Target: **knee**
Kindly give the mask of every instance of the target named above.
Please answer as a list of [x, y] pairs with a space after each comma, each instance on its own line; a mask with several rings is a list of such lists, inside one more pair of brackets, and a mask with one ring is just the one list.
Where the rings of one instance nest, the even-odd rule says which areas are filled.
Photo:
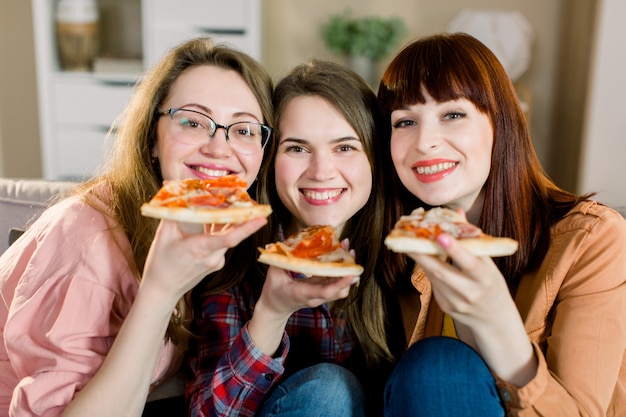
[[[352, 412], [352, 410], [359, 409], [363, 407], [364, 398], [361, 386], [357, 378], [348, 370], [338, 365], [327, 363], [322, 363], [310, 367], [297, 373], [299, 381], [294, 381], [300, 385], [302, 391], [306, 392], [310, 397], [311, 402], [328, 411], [330, 415], [337, 415], [341, 411]], [[329, 410], [337, 410], [332, 413]]]
[[345, 396], [362, 398], [361, 386], [356, 377], [348, 370], [338, 365], [328, 363], [316, 364], [310, 368], [310, 383], [315, 384], [318, 389], [326, 395], [333, 396]]
[[432, 337], [420, 341], [411, 346], [402, 357], [394, 370], [390, 381], [399, 380], [403, 382], [397, 386], [401, 387], [420, 386], [425, 384], [431, 386], [439, 384], [448, 385], [458, 380], [464, 381], [485, 378], [489, 380], [493, 378], [487, 366], [481, 357], [470, 347], [459, 340], [447, 337]]
[[[401, 409], [402, 412], [391, 415], [413, 415], [411, 414], [402, 414], [415, 407], [433, 410], [434, 414], [425, 413], [424, 415], [437, 415], [453, 397], [457, 403], [470, 404], [474, 407], [477, 402], [482, 402], [482, 406], [493, 406], [497, 413], [502, 413], [493, 377], [486, 364], [476, 351], [459, 340], [443, 337], [433, 337], [418, 342], [408, 349], [397, 364], [385, 387], [385, 408], [390, 409]], [[486, 413], [480, 415], [499, 415]], [[458, 414], [439, 414], [443, 415], [460, 415]]]
[[304, 417], [335, 416], [344, 416], [348, 415], [357, 417], [364, 415], [364, 398], [360, 384], [355, 376], [345, 368], [332, 364], [322, 363], [305, 368], [301, 370], [279, 383], [256, 415], [261, 416], [279, 415]]

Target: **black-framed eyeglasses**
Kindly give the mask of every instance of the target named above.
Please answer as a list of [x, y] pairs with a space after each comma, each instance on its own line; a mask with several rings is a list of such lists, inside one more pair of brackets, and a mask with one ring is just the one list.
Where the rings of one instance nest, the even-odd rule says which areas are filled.
[[195, 110], [180, 108], [172, 108], [158, 113], [159, 116], [169, 115], [174, 123], [173, 125], [179, 134], [174, 136], [175, 140], [185, 143], [195, 145], [201, 145], [208, 138], [212, 139], [219, 128], [224, 129], [227, 142], [235, 152], [245, 154], [254, 154], [263, 150], [269, 139], [273, 130], [271, 127], [260, 123], [243, 121], [225, 125], [218, 124], [212, 118], [205, 114]]

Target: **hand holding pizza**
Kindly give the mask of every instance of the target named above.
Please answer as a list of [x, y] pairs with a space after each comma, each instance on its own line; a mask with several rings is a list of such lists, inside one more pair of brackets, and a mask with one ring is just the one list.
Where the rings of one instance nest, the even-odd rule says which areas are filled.
[[424, 271], [431, 281], [433, 288], [433, 293], [442, 310], [452, 316], [457, 324], [464, 324], [471, 327], [476, 326], [483, 326], [487, 322], [501, 318], [501, 313], [507, 309], [503, 306], [503, 300], [510, 300], [511, 313], [517, 314], [517, 310], [511, 298], [506, 281], [492, 259], [488, 256], [476, 256], [457, 239], [446, 233], [442, 233], [437, 238], [437, 242], [445, 253], [445, 257], [416, 253], [408, 254]]
[[169, 297], [174, 303], [208, 274], [217, 271], [223, 267], [225, 260], [224, 256], [227, 250], [235, 246], [266, 224], [267, 220], [263, 217], [254, 219], [244, 223], [232, 226], [218, 234], [188, 234], [181, 231], [179, 222], [165, 220], [161, 221], [147, 257], [141, 285], [159, 289], [161, 293]]
[[[526, 349], [527, 337], [516, 306], [512, 298], [505, 278], [492, 260], [490, 256], [504, 256], [515, 252], [518, 243], [512, 239], [490, 237], [474, 226], [469, 224], [461, 213], [447, 211], [430, 217], [429, 222], [433, 222], [433, 217], [447, 217], [459, 222], [458, 227], [474, 237], [462, 233], [455, 235], [455, 224], [431, 224], [435, 231], [432, 235], [428, 236], [427, 249], [421, 250], [414, 245], [410, 251], [404, 250], [424, 271], [430, 280], [434, 296], [442, 310], [453, 318], [457, 334], [463, 341], [473, 347], [494, 369], [500, 369], [503, 374], [516, 372], [516, 364], [510, 360], [510, 356], [501, 353]], [[423, 216], [424, 212], [420, 210], [414, 215]], [[424, 243], [425, 238], [421, 237], [418, 245]], [[415, 218], [412, 226], [416, 230]], [[519, 356], [527, 356], [525, 351]]]
[[355, 263], [354, 256], [347, 247], [347, 241], [344, 245], [338, 241], [334, 227], [317, 225], [306, 228], [295, 234], [290, 236], [283, 242], [277, 242], [258, 249], [261, 253], [258, 260], [269, 265], [261, 294], [248, 327], [253, 341], [266, 354], [273, 355], [278, 347], [288, 319], [295, 312], [304, 308], [312, 308], [347, 297], [351, 286], [359, 282], [363, 268]]
[[[248, 194], [246, 182], [234, 175], [212, 179], [189, 179], [164, 181], [163, 185], [150, 201], [142, 205], [141, 210], [143, 215], [162, 219], [149, 252], [144, 272], [144, 286], [154, 283], [163, 289], [165, 294], [178, 294], [179, 298], [198, 283], [203, 277], [222, 268], [225, 261], [225, 252], [236, 245], [267, 223], [266, 217], [271, 213], [271, 206], [257, 204]], [[201, 229], [189, 227], [189, 223], [204, 224], [204, 233], [189, 233]]]
[[513, 239], [489, 236], [476, 226], [468, 222], [464, 214], [442, 207], [437, 207], [430, 210], [419, 208], [415, 210], [408, 216], [402, 216], [385, 240], [385, 244], [393, 251], [406, 253], [422, 267], [432, 282], [433, 290], [442, 310], [462, 322], [466, 321], [471, 317], [488, 320], [495, 315], [499, 307], [492, 304], [502, 300], [502, 295], [510, 299], [505, 279], [490, 257], [511, 255], [517, 251], [518, 243]]

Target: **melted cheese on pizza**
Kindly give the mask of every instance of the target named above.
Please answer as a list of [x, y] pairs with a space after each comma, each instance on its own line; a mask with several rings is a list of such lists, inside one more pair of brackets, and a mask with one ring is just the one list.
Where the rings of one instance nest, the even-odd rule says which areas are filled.
[[201, 180], [202, 179], [189, 179], [164, 181], [163, 187], [160, 189], [150, 203], [165, 207], [200, 208], [210, 208], [248, 207], [257, 204], [249, 195], [246, 190], [247, 184], [245, 181], [235, 175], [229, 175], [222, 178]]
[[447, 233], [455, 238], [475, 238], [484, 235], [479, 227], [467, 222], [465, 216], [453, 210], [441, 207], [432, 208], [428, 211], [421, 207], [416, 209], [409, 215], [402, 216], [395, 226], [393, 232], [397, 235], [430, 239], [435, 240], [437, 236], [443, 232]]
[[354, 257], [347, 251], [343, 248], [336, 235], [334, 228], [326, 225], [324, 226], [317, 225], [306, 228], [295, 234], [289, 237], [283, 242], [277, 242], [269, 245], [265, 248], [270, 252], [280, 254], [285, 256], [317, 260], [321, 262], [341, 262], [354, 264]]

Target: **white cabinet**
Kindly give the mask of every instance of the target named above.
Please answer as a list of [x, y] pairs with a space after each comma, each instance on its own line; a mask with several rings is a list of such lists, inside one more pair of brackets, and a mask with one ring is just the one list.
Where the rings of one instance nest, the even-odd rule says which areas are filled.
[[[83, 179], [91, 176], [100, 163], [107, 146], [107, 133], [113, 120], [122, 112], [131, 94], [140, 72], [116, 73], [62, 71], [58, 58], [54, 18], [57, 0], [32, 0], [37, 79], [39, 120], [44, 178], [50, 179]], [[221, 42], [227, 42], [259, 59], [261, 48], [261, 0], [146, 0], [99, 0], [106, 21], [101, 18], [101, 39], [115, 38], [136, 32], [141, 39], [117, 39], [117, 43], [123, 45], [140, 44], [142, 68], [147, 68], [155, 64], [168, 49], [187, 39], [198, 36], [210, 36]], [[120, 27], [119, 21], [128, 26], [141, 25], [141, 30], [126, 31]], [[134, 2], [139, 13], [132, 13]]]

